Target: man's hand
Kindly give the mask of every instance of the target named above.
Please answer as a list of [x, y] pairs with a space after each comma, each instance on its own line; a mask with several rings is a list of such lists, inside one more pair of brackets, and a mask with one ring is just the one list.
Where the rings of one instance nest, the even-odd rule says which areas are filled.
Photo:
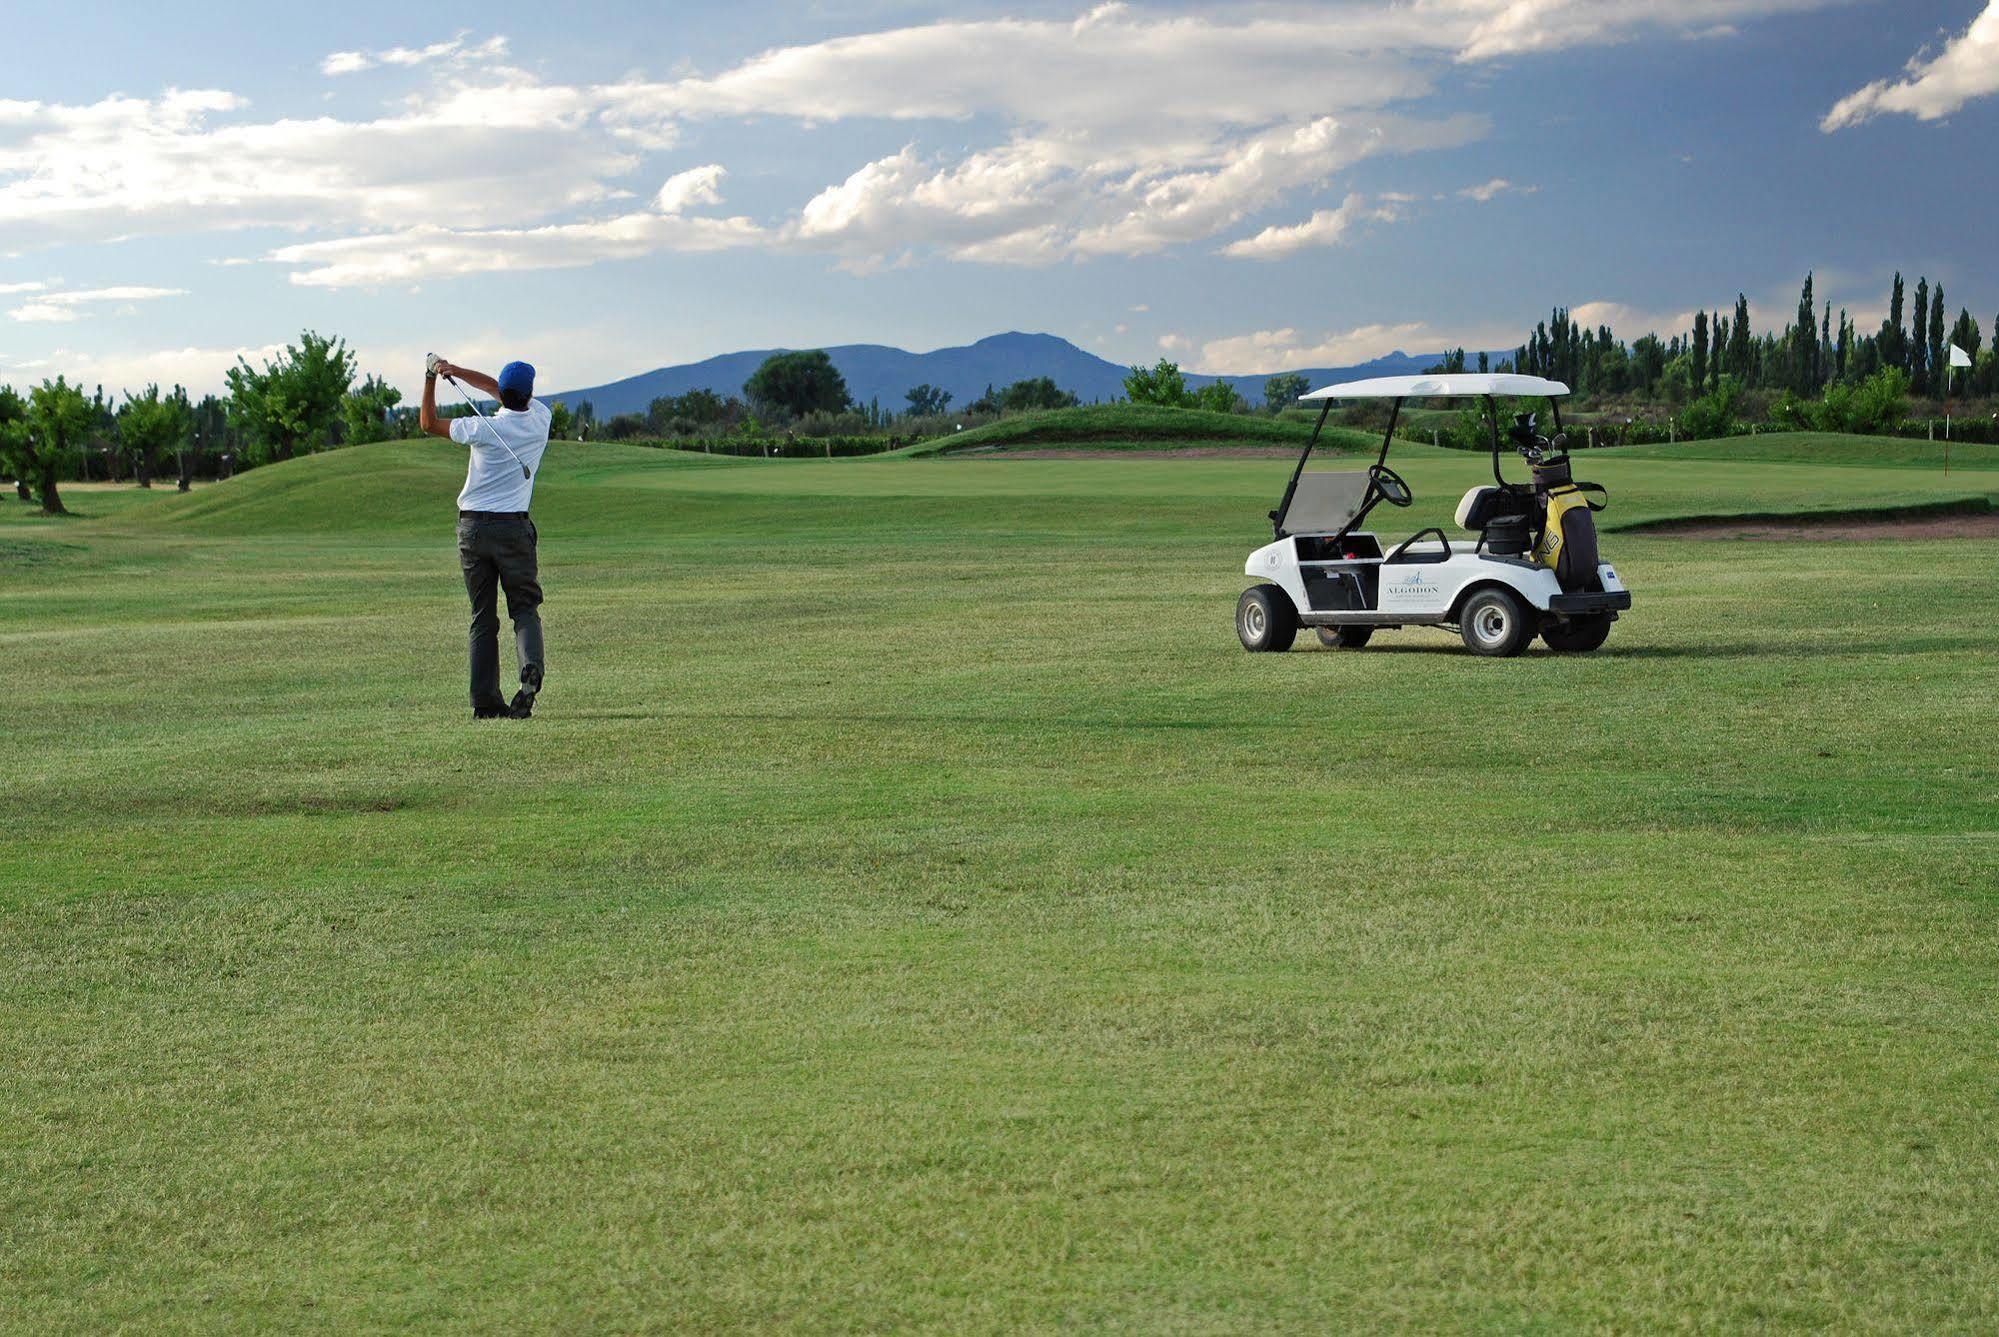
[[426, 355], [426, 376], [443, 376], [450, 378], [454, 376], [457, 370], [452, 364], [435, 353]]

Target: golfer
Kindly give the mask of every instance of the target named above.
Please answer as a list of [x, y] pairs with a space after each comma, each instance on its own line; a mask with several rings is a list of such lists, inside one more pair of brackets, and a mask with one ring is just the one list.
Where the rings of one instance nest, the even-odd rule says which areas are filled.
[[[422, 431], [469, 447], [467, 478], [458, 498], [457, 535], [460, 561], [473, 612], [469, 636], [470, 695], [475, 719], [529, 718], [544, 677], [543, 635], [538, 610], [543, 598], [537, 575], [537, 533], [529, 513], [535, 473], [548, 443], [552, 411], [533, 396], [534, 367], [518, 360], [504, 365], [497, 379], [433, 356], [428, 357], [419, 421]], [[500, 401], [496, 412], [444, 420], [436, 412], [436, 380], [440, 376]], [[503, 589], [515, 632], [520, 688], [509, 704], [502, 695], [499, 673], [496, 589]]]

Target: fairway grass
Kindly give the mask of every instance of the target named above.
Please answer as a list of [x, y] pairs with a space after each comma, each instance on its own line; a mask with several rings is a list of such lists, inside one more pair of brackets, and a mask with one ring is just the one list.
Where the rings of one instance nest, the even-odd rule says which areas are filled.
[[[0, 793], [0, 1327], [28, 1331], [256, 1327], [1165, 1329], [1806, 1327], [1989, 1330], [1999, 1321], [1999, 1003], [1996, 545], [1990, 542], [1746, 543], [1606, 535], [1637, 603], [1599, 656], [1480, 661], [1438, 630], [1382, 634], [1367, 651], [1244, 655], [1229, 620], [1288, 460], [732, 461], [634, 448], [557, 446], [538, 489], [551, 679], [534, 721], [473, 724], [463, 695], [464, 606], [448, 516], [462, 457], [413, 443], [341, 451], [181, 495], [78, 489], [66, 523], [0, 501], [0, 639], [10, 666]], [[1605, 521], [1903, 505], [1999, 493], [1992, 471], [1618, 455], [1577, 468], [1613, 490]], [[1420, 503], [1396, 527], [1442, 522], [1485, 459], [1398, 448]]]

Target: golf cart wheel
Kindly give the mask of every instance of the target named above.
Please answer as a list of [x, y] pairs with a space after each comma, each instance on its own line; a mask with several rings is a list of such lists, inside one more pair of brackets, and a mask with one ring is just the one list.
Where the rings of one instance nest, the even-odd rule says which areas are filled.
[[1290, 649], [1295, 639], [1299, 625], [1295, 609], [1288, 595], [1277, 585], [1263, 584], [1248, 589], [1240, 598], [1236, 615], [1236, 630], [1245, 649], [1252, 652], [1282, 652]]
[[1612, 619], [1606, 615], [1572, 618], [1567, 623], [1551, 622], [1541, 630], [1543, 640], [1550, 650], [1562, 653], [1588, 653], [1596, 650], [1603, 645], [1609, 633]]
[[1519, 600], [1505, 589], [1489, 588], [1474, 593], [1463, 606], [1459, 618], [1461, 634], [1465, 644], [1475, 654], [1490, 657], [1512, 657], [1521, 653], [1534, 635], [1535, 629]]
[[1325, 647], [1335, 649], [1359, 649], [1368, 645], [1375, 628], [1368, 626], [1341, 626], [1337, 627], [1321, 627], [1317, 629], [1318, 638]]

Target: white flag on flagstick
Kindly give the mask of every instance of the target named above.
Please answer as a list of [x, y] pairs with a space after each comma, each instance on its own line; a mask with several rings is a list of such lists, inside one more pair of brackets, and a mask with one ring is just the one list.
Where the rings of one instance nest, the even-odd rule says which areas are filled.
[[1953, 343], [1949, 348], [1950, 365], [1953, 369], [1960, 368], [1969, 368], [1973, 366], [1972, 358], [1966, 351]]

